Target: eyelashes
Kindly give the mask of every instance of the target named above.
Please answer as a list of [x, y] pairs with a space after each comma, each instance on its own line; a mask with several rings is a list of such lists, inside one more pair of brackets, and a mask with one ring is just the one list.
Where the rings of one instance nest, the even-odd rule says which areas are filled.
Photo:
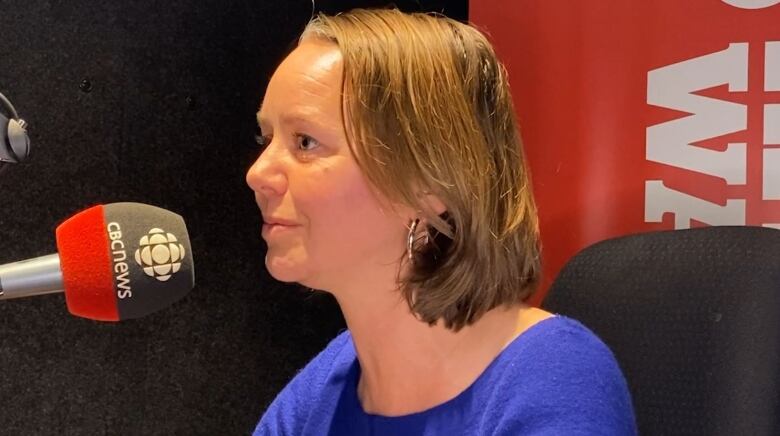
[[255, 125], [255, 132], [254, 137], [256, 145], [258, 145], [261, 149], [265, 149], [270, 142], [270, 137], [266, 136], [263, 135], [261, 130], [259, 126]]
[[255, 135], [255, 141], [258, 146], [262, 149], [266, 148], [270, 142], [270, 137], [267, 136]]
[[[302, 134], [296, 134], [296, 143], [297, 149], [303, 152], [307, 152], [315, 150], [319, 147], [319, 142], [315, 139], [308, 135]], [[311, 146], [313, 143], [315, 147], [311, 148]], [[307, 143], [309, 145], [303, 145]]]
[[[304, 153], [313, 151], [320, 147], [320, 142], [309, 135], [298, 133], [294, 133], [293, 135], [295, 143], [296, 151]], [[272, 135], [263, 135], [259, 128], [258, 128], [255, 134], [255, 142], [260, 148], [262, 152], [270, 144], [273, 137]]]

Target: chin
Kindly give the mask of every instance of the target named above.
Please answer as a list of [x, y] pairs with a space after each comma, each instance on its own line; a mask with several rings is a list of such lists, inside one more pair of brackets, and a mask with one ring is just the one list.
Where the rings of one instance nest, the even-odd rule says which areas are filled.
[[301, 265], [296, 262], [292, 262], [285, 258], [281, 258], [276, 256], [271, 256], [267, 255], [265, 259], [265, 265], [270, 275], [275, 279], [279, 281], [288, 283], [299, 282], [303, 275], [301, 271]]
[[286, 283], [296, 283], [304, 287], [320, 291], [331, 293], [329, 290], [333, 284], [328, 279], [333, 279], [332, 275], [328, 275], [322, 274], [322, 267], [319, 263], [315, 263], [309, 258], [305, 256], [296, 257], [294, 256], [274, 255], [270, 249], [265, 258], [265, 265], [268, 272], [275, 280]]

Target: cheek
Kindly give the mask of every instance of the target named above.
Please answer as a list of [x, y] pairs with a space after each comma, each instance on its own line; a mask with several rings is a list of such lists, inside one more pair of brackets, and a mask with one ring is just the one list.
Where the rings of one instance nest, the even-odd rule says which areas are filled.
[[384, 260], [395, 260], [404, 246], [403, 235], [405, 230], [399, 218], [388, 211], [384, 211], [359, 172], [351, 171], [337, 178], [334, 172], [326, 172], [325, 182], [310, 185], [308, 192], [316, 195], [307, 196], [308, 205], [300, 205], [307, 210], [307, 216], [310, 226], [310, 248], [312, 253], [328, 263], [349, 261], [358, 262], [378, 257]]

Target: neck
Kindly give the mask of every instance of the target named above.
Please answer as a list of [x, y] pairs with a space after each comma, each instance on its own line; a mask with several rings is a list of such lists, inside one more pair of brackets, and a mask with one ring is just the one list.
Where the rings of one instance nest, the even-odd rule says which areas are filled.
[[413, 316], [398, 290], [366, 292], [365, 288], [360, 292], [335, 294], [353, 338], [361, 370], [357, 391], [364, 409], [368, 413], [397, 416], [421, 411], [437, 405], [455, 397], [467, 388], [518, 333], [519, 326], [528, 319], [517, 316], [531, 309], [525, 306], [503, 307], [495, 308], [484, 315], [475, 323], [456, 332], [445, 328], [440, 321], [432, 327]]

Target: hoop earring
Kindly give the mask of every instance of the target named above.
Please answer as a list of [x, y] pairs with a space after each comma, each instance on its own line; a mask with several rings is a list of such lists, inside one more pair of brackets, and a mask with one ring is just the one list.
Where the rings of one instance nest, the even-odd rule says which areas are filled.
[[[415, 240], [415, 232], [420, 220], [416, 219], [412, 221], [410, 226], [408, 235], [407, 240], [407, 249], [408, 257], [409, 261], [413, 263], [413, 247]], [[427, 230], [424, 236], [425, 240], [423, 245], [427, 245], [429, 241], [429, 236]]]

